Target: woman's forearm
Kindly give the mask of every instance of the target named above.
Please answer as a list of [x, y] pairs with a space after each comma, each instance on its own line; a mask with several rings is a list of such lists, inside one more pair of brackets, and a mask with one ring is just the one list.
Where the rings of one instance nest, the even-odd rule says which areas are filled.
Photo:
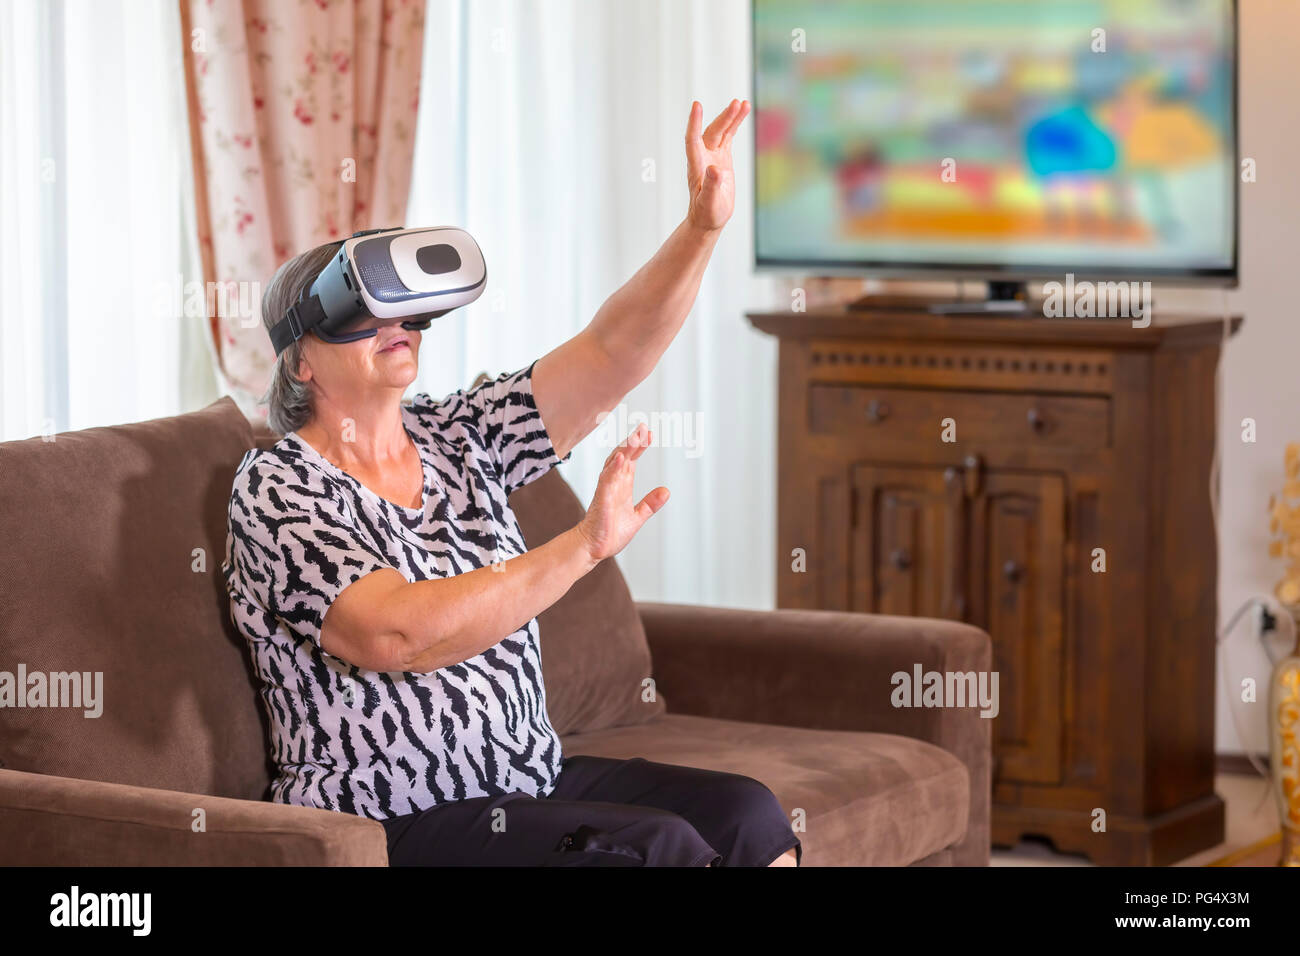
[[398, 589], [380, 617], [395, 634], [396, 670], [425, 673], [477, 656], [554, 604], [579, 579], [597, 564], [576, 525], [543, 545], [499, 564], [450, 577], [413, 582]]
[[721, 229], [704, 229], [694, 225], [687, 219], [680, 224], [645, 265], [607, 299], [587, 328], [627, 381], [620, 383], [620, 394], [625, 394], [647, 377], [680, 329], [693, 304]]
[[396, 569], [388, 568], [368, 574], [346, 587], [332, 603], [324, 617], [320, 638], [322, 650], [345, 662], [367, 670], [425, 672], [459, 663], [480, 654], [520, 628], [560, 598], [598, 562], [578, 525], [537, 548], [498, 564], [448, 577], [409, 582]]
[[619, 553], [648, 519], [668, 502], [668, 489], [658, 486], [636, 502], [634, 483], [637, 460], [652, 443], [653, 433], [642, 423], [605, 460], [592, 501], [580, 522], [542, 545], [509, 560], [450, 577], [409, 582], [392, 566], [376, 570], [347, 585], [333, 600], [321, 621], [320, 646], [326, 653], [354, 666], [373, 671], [429, 672], [474, 658], [518, 630], [561, 598], [575, 582], [602, 561]]

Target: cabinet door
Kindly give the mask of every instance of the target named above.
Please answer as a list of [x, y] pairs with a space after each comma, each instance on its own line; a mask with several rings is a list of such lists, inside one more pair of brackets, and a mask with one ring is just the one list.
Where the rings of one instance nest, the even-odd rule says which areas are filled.
[[886, 467], [862, 464], [852, 470], [851, 539], [851, 589], [854, 611], [913, 616], [961, 618], [964, 608], [961, 579], [962, 529], [961, 481], [955, 470], [918, 467]]
[[1056, 475], [1004, 472], [988, 472], [978, 493], [971, 499], [971, 622], [985, 629], [993, 638], [994, 666], [999, 674], [1000, 710], [994, 724], [995, 782], [1058, 783], [1061, 774], [1062, 706], [1063, 583], [1065, 540], [1063, 479]]

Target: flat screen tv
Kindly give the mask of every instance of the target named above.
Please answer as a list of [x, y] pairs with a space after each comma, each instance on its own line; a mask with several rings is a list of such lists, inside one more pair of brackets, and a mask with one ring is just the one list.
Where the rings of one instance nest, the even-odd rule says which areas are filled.
[[982, 278], [1000, 282], [1061, 275], [1235, 284], [1237, 275], [1236, 6], [1233, 0], [754, 0], [752, 21], [755, 124], [755, 258], [758, 269], [894, 277]]

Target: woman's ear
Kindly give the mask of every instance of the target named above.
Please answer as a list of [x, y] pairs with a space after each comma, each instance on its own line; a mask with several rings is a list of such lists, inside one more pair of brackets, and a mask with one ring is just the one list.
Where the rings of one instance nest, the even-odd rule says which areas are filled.
[[312, 376], [312, 372], [310, 363], [308, 359], [308, 347], [305, 339], [302, 346], [299, 351], [299, 359], [295, 374], [299, 381], [305, 383], [311, 380]]

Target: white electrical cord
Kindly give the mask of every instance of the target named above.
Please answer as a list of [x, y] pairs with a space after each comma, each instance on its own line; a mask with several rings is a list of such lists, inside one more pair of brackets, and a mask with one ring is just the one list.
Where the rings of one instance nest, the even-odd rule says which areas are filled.
[[[1254, 597], [1247, 600], [1237, 609], [1216, 637], [1218, 668], [1224, 699], [1240, 744], [1248, 760], [1257, 773], [1266, 778], [1271, 776], [1269, 769], [1264, 766], [1245, 744], [1245, 735], [1238, 710], [1234, 705], [1235, 699], [1228, 684], [1225, 643], [1244, 614], [1252, 608], [1265, 607], [1270, 603], [1270, 599]], [[1289, 619], [1289, 615], [1277, 614], [1279, 620], [1284, 616]]]

